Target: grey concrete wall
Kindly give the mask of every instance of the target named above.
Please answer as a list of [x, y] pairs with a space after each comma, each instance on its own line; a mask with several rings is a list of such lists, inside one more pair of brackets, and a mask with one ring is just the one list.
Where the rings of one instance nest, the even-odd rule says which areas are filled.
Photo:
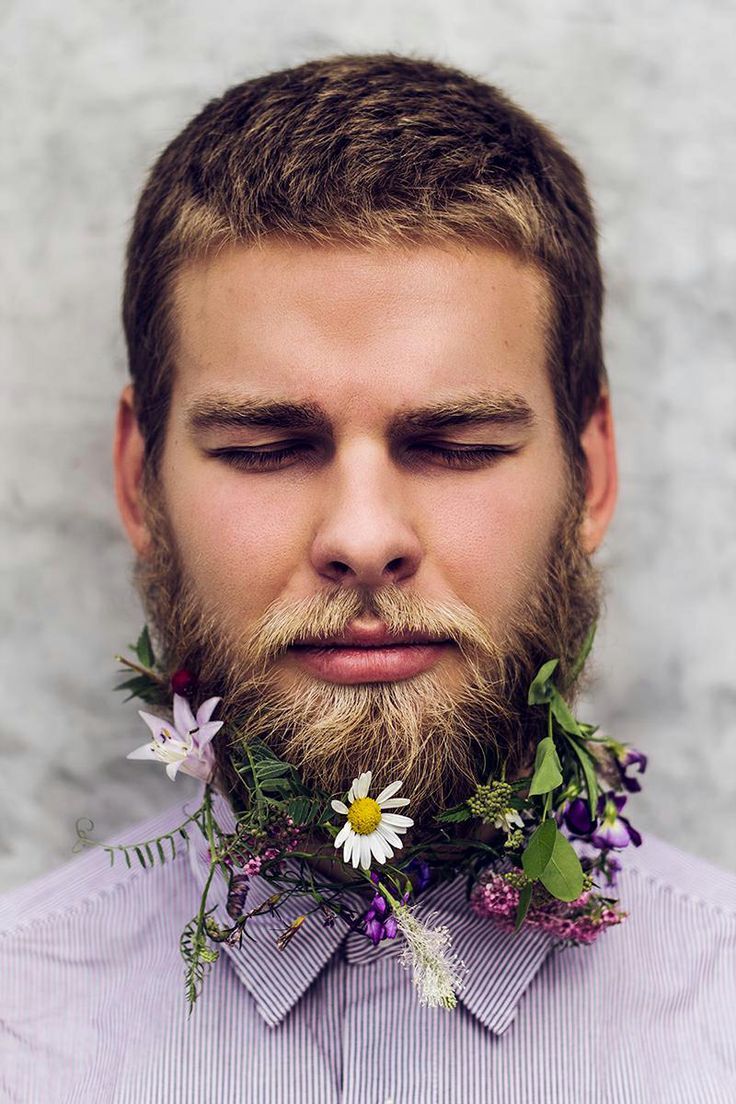
[[90, 815], [108, 840], [123, 826], [194, 790], [186, 777], [175, 782], [124, 755], [145, 738], [134, 707], [113, 694], [114, 653], [137, 632], [141, 618], [129, 584], [130, 557], [113, 504], [109, 440], [116, 398], [125, 376], [118, 308], [124, 241], [143, 172], [161, 147], [207, 99], [239, 79], [332, 52], [391, 49], [448, 60], [496, 83], [557, 130], [587, 171], [600, 216], [608, 292], [606, 338], [621, 468], [619, 509], [600, 557], [609, 572], [608, 614], [595, 651], [599, 681], [580, 715], [651, 755], [645, 792], [628, 803], [634, 824], [736, 871], [736, 373], [734, 366], [736, 95], [732, 56], [734, 7], [725, 1], [649, 0], [636, 5], [613, 0], [426, 1], [232, 3], [6, 0], [2, 17], [4, 151], [1, 190], [4, 282], [2, 336], [2, 594], [0, 752], [0, 888], [19, 883], [69, 858], [77, 816]]

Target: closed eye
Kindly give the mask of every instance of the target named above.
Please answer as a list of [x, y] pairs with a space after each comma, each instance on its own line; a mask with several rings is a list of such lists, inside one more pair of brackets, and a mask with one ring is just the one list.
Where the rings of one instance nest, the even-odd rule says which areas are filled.
[[476, 468], [489, 465], [498, 461], [505, 455], [511, 454], [519, 450], [508, 446], [474, 446], [448, 447], [423, 443], [411, 446], [409, 451], [431, 460], [439, 459], [441, 463], [454, 468]]
[[[519, 452], [518, 448], [507, 446], [476, 446], [448, 447], [424, 443], [407, 446], [407, 462], [413, 466], [420, 462], [438, 463], [453, 468], [470, 469], [489, 465], [498, 461], [504, 456]], [[280, 449], [221, 449], [209, 450], [209, 454], [232, 467], [243, 470], [269, 471], [290, 466], [292, 462], [300, 458], [313, 465], [316, 459], [314, 445], [303, 442]]]
[[314, 447], [304, 442], [281, 449], [268, 450], [260, 449], [220, 449], [210, 450], [209, 454], [232, 467], [247, 470], [269, 470], [289, 466], [289, 462], [301, 456], [314, 462], [314, 456], [309, 457], [309, 453]]

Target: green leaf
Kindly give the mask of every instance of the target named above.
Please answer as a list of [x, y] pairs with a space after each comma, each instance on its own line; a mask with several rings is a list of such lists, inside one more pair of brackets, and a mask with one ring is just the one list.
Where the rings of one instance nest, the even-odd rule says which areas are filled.
[[[548, 863], [539, 877], [540, 881], [553, 896], [562, 901], [571, 901], [580, 896], [583, 886], [584, 875], [579, 858], [569, 840], [555, 827], [555, 834], [553, 851]], [[545, 823], [555, 823], [551, 820]]]
[[528, 694], [528, 704], [532, 705], [537, 704], [543, 704], [551, 699], [554, 689], [553, 685], [550, 680], [552, 674], [559, 663], [559, 659], [554, 659], [546, 662], [539, 670], [530, 686]]
[[591, 650], [597, 627], [597, 622], [594, 622], [591, 626], [582, 645], [579, 653], [574, 662], [571, 672], [570, 679], [571, 683], [575, 681], [581, 670]]
[[466, 804], [465, 804], [446, 810], [440, 814], [435, 818], [437, 822], [444, 823], [457, 823], [466, 821], [472, 817], [471, 811]]
[[127, 849], [123, 849], [123, 852], [128, 868], [132, 868], [132, 862], [129, 854]]
[[591, 816], [595, 821], [599, 791], [599, 786], [593, 757], [584, 745], [580, 744], [576, 738], [565, 732], [564, 736], [580, 761], [586, 784], [587, 798]]
[[152, 669], [155, 663], [155, 659], [147, 625], [144, 627], [140, 634], [134, 649], [137, 657], [142, 666]]
[[145, 842], [145, 849], [147, 857], [151, 866], [153, 866], [155, 861], [149, 844]]
[[321, 804], [306, 797], [295, 797], [287, 803], [288, 811], [296, 826], [311, 824], [316, 819], [321, 808]]
[[514, 932], [518, 931], [527, 913], [532, 896], [533, 884], [530, 882], [521, 889], [518, 904], [514, 928]]
[[522, 856], [522, 866], [528, 877], [532, 879], [539, 879], [546, 867], [553, 853], [557, 828], [554, 818], [547, 818], [538, 826], [532, 835]]
[[573, 716], [563, 698], [555, 688], [551, 698], [551, 706], [552, 712], [560, 727], [566, 732], [570, 732], [577, 736], [582, 738], [583, 734], [577, 722]]
[[165, 863], [166, 859], [162, 844], [160, 839], [156, 839], [156, 845], [159, 857], [161, 862]]
[[135, 845], [134, 849], [142, 867], [145, 868], [146, 866], [146, 861], [140, 847]]
[[135, 676], [128, 678], [114, 688], [117, 691], [127, 690], [129, 689], [137, 692], [139, 688], [144, 688], [149, 685], [150, 681], [146, 676], [136, 675]]
[[529, 796], [543, 794], [553, 790], [563, 782], [561, 765], [553, 738], [549, 736], [542, 739], [537, 747], [534, 772], [529, 790]]

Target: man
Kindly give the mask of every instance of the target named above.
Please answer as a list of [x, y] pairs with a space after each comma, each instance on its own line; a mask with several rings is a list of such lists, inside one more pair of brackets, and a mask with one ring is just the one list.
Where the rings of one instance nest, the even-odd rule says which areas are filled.
[[[495, 89], [448, 66], [389, 54], [324, 59], [246, 82], [207, 106], [161, 154], [142, 193], [129, 245], [123, 310], [132, 381], [121, 396], [115, 446], [118, 501], [160, 667], [177, 692], [174, 723], [144, 709], [155, 738], [136, 753], [211, 781], [219, 835], [198, 835], [172, 859], [142, 871], [91, 852], [3, 901], [2, 1085], [8, 1099], [62, 1101], [591, 1101], [728, 1101], [736, 1099], [736, 1038], [730, 1018], [736, 996], [736, 878], [649, 835], [645, 842], [608, 802], [597, 831], [618, 831], [620, 921], [591, 945], [561, 949], [550, 931], [527, 923], [516, 933], [467, 904], [463, 877], [443, 878], [475, 847], [502, 847], [531, 828], [513, 805], [462, 834], [436, 818], [481, 801], [483, 780], [529, 781], [553, 715], [530, 701], [530, 686], [544, 662], [557, 658], [554, 692], [573, 704], [582, 684], [584, 647], [602, 606], [602, 581], [593, 561], [614, 511], [617, 485], [612, 413], [601, 349], [602, 286], [594, 217], [581, 172], [553, 135]], [[216, 891], [218, 910], [205, 929], [220, 944], [195, 1003], [186, 1016], [178, 940], [209, 884], [218, 847], [255, 803], [246, 749], [276, 757], [306, 794], [332, 795], [334, 818], [293, 825], [307, 878], [339, 888], [360, 871], [382, 891], [355, 891], [352, 908], [309, 910], [304, 885], [277, 911], [272, 884], [252, 866]], [[419, 875], [405, 884], [454, 941], [452, 1009], [423, 1005], [400, 962], [410, 905], [392, 897], [381, 872], [408, 845], [439, 855], [426, 890]], [[170, 837], [187, 814], [177, 803], [119, 841], [144, 844]], [[225, 938], [222, 917], [246, 916], [234, 890], [250, 905], [244, 930]]]

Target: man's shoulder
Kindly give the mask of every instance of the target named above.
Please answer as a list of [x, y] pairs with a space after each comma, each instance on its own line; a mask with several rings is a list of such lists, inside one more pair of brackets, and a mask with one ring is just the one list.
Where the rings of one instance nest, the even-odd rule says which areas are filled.
[[669, 911], [688, 905], [698, 907], [726, 922], [736, 923], [736, 874], [706, 859], [680, 847], [650, 832], [645, 832], [640, 847], [627, 847], [625, 853], [616, 852], [621, 858], [623, 869], [620, 877], [634, 889], [634, 883], [641, 894], [665, 900]]
[[[195, 846], [200, 837], [197, 825], [186, 821], [197, 804], [187, 801], [172, 804], [159, 813], [130, 825], [113, 839], [103, 841], [101, 846], [91, 846], [67, 862], [0, 896], [0, 939], [49, 922], [71, 922], [78, 917], [86, 922], [112, 897], [137, 896], [143, 909], [147, 901], [152, 907], [170, 892], [172, 880], [190, 887], [190, 880], [182, 875], [182, 869], [187, 863], [187, 846]], [[112, 854], [104, 848], [109, 845], [115, 849]]]

